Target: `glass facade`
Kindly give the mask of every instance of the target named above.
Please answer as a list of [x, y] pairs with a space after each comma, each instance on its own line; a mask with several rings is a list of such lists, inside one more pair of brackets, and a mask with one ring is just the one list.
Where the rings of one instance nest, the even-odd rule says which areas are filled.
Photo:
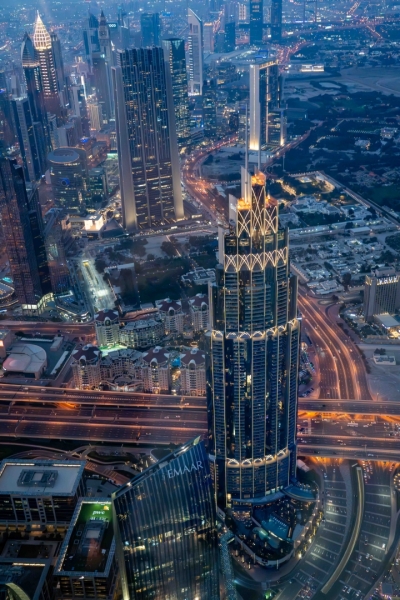
[[278, 209], [276, 201], [266, 196], [264, 174], [258, 173], [252, 177], [242, 170], [242, 199], [230, 198], [231, 216], [229, 231], [220, 237], [220, 262], [215, 283], [210, 285], [212, 330], [207, 334], [210, 358], [207, 370], [207, 388], [209, 419], [209, 450], [214, 469], [218, 504], [223, 509], [237, 503], [259, 502], [289, 484], [291, 477], [295, 475], [296, 457], [296, 421], [298, 353], [301, 326], [297, 318], [297, 279], [290, 275], [288, 252], [288, 232], [278, 229]]
[[261, 45], [263, 40], [263, 0], [250, 0], [250, 45]]
[[4, 238], [16, 295], [19, 302], [23, 304], [35, 304], [42, 295], [41, 285], [35, 253], [34, 244], [31, 228], [28, 201], [22, 167], [18, 166], [16, 160], [0, 159], [0, 211]]
[[182, 148], [190, 145], [190, 116], [188, 98], [188, 87], [186, 63], [185, 44], [184, 40], [179, 38], [171, 38], [162, 40], [166, 62], [169, 63], [174, 104], [175, 114], [175, 120], [178, 146]]
[[[162, 48], [153, 47], [127, 50], [118, 52], [118, 62], [121, 70], [122, 90], [117, 86], [116, 94], [117, 110], [117, 135], [120, 170], [126, 157], [122, 156], [127, 150], [130, 157], [130, 173], [121, 172], [121, 179], [124, 216], [124, 225], [128, 230], [132, 219], [136, 227], [149, 226], [175, 220], [174, 180], [173, 159], [178, 160], [178, 152], [176, 148], [176, 157], [171, 155], [175, 148], [171, 148], [171, 138], [164, 56]], [[127, 184], [133, 185], [133, 198]], [[132, 218], [127, 216], [132, 209], [134, 205]], [[132, 180], [125, 185], [126, 176]], [[128, 147], [124, 146], [126, 134]], [[119, 118], [121, 112], [125, 113]]]
[[279, 105], [279, 73], [277, 61], [270, 61], [259, 66], [259, 91], [260, 113], [260, 124], [261, 126], [260, 141], [261, 148], [263, 148], [269, 143], [276, 143], [280, 146], [280, 131], [277, 140], [275, 138], [275, 132], [272, 126], [273, 122], [272, 113]]
[[219, 600], [219, 590], [218, 547], [215, 530], [215, 508], [212, 481], [209, 470], [208, 459], [203, 443], [197, 438], [148, 469], [135, 479], [113, 494], [113, 504], [115, 513], [117, 548], [124, 600], [194, 600], [198, 599]]

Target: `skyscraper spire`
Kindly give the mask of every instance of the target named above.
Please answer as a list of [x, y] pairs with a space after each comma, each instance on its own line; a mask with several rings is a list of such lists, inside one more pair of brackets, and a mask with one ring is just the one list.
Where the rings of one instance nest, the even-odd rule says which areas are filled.
[[21, 59], [23, 68], [28, 67], [36, 67], [39, 63], [38, 58], [35, 51], [34, 45], [30, 36], [27, 32], [25, 32], [21, 48]]
[[51, 49], [51, 39], [50, 35], [45, 26], [38, 11], [37, 14], [34, 26], [33, 41], [34, 46], [36, 50], [41, 51], [47, 50]]

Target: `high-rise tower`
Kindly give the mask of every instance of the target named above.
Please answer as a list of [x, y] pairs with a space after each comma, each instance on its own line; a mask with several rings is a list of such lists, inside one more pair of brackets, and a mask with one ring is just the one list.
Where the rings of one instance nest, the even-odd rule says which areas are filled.
[[42, 244], [38, 238], [34, 239], [36, 235], [35, 229], [41, 216], [32, 214], [40, 208], [34, 191], [28, 199], [22, 167], [18, 166], [14, 159], [0, 158], [0, 211], [4, 238], [16, 295], [20, 304], [35, 305], [45, 292], [41, 287], [46, 278], [42, 271], [43, 249]]
[[52, 43], [51, 37], [44, 25], [39, 13], [37, 13], [32, 40], [40, 66], [40, 70], [43, 89], [43, 95], [45, 107], [48, 112], [54, 114], [58, 117], [61, 117], [61, 104], [60, 100], [57, 73]]
[[228, 231], [221, 230], [219, 244], [219, 264], [217, 270], [216, 282], [210, 285], [210, 315], [211, 329], [206, 335], [209, 345], [209, 365], [207, 371], [207, 392], [209, 412], [209, 453], [214, 466], [217, 501], [222, 510], [232, 507], [260, 505], [272, 494], [289, 485], [296, 468], [296, 431], [297, 389], [300, 324], [297, 318], [297, 279], [289, 274], [288, 231], [278, 228], [278, 203], [266, 195], [266, 176], [259, 172], [252, 176], [242, 169], [242, 198], [238, 200], [230, 196], [230, 223]]
[[177, 140], [179, 148], [187, 147], [190, 143], [190, 117], [188, 97], [188, 86], [186, 66], [185, 44], [183, 39], [175, 38], [162, 39], [165, 63], [170, 66], [167, 71], [170, 75], [173, 99], [175, 111], [175, 121], [177, 136]]
[[178, 149], [176, 137], [174, 107], [171, 90], [167, 88], [169, 81], [166, 76], [166, 67], [162, 48], [152, 48], [128, 49], [117, 53], [119, 66], [112, 69], [116, 111], [116, 125], [124, 227], [129, 231], [141, 227], [151, 226], [161, 223], [183, 218], [183, 205], [180, 178]]
[[274, 59], [256, 62], [250, 65], [250, 128], [249, 149], [257, 151], [261, 149], [271, 142], [270, 129], [271, 119], [270, 114], [279, 107], [280, 100], [278, 60]]
[[193, 10], [188, 9], [188, 16], [189, 34], [188, 38], [189, 56], [189, 95], [202, 95], [203, 77], [204, 43], [203, 26], [202, 20], [195, 14]]
[[116, 538], [116, 553], [119, 565], [123, 600], [146, 600], [150, 598], [157, 600], [219, 600], [219, 567], [214, 496], [206, 451], [202, 442], [198, 438], [189, 442], [143, 472], [112, 495]]
[[263, 0], [250, 0], [250, 44], [257, 46], [261, 45], [263, 41]]
[[141, 27], [142, 47], [160, 46], [161, 26], [160, 22], [159, 13], [142, 13], [140, 19]]
[[103, 10], [100, 17], [98, 32], [98, 40], [99, 50], [92, 53], [92, 62], [93, 76], [96, 92], [97, 99], [102, 108], [102, 116], [107, 123], [114, 114], [114, 101], [113, 97], [111, 73], [112, 57], [110, 31]]
[[282, 0], [272, 0], [271, 7], [271, 28], [270, 26], [271, 40], [273, 42], [280, 42], [282, 37]]
[[23, 161], [24, 171], [26, 181], [33, 182], [39, 181], [40, 177], [46, 172], [46, 152], [45, 143], [43, 135], [43, 129], [40, 123], [33, 121], [28, 98], [24, 98], [15, 98], [11, 100], [11, 103], [16, 131], [21, 155]]

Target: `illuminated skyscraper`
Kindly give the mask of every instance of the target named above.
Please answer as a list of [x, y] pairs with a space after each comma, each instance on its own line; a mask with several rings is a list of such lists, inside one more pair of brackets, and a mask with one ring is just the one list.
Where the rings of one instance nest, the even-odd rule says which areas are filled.
[[257, 151], [263, 148], [270, 142], [271, 144], [269, 123], [271, 122], [270, 113], [278, 108], [280, 95], [279, 90], [279, 76], [278, 63], [276, 59], [257, 62], [250, 65], [250, 128], [249, 149]]
[[61, 117], [61, 106], [56, 67], [51, 37], [44, 25], [39, 14], [37, 12], [32, 40], [39, 63], [43, 90], [43, 95], [45, 107], [48, 112], [54, 114], [59, 118]]
[[[16, 295], [20, 304], [35, 305], [45, 292], [42, 288], [40, 266], [43, 255], [43, 249], [39, 240], [34, 241], [35, 234], [32, 230], [33, 225], [35, 229], [41, 215], [33, 215], [36, 210], [40, 209], [34, 192], [28, 196], [26, 189], [22, 166], [18, 166], [15, 160], [11, 159], [0, 158], [0, 211], [5, 245], [8, 257]], [[39, 250], [40, 257], [35, 256]]]
[[183, 39], [175, 38], [170, 38], [162, 40], [164, 52], [164, 58], [167, 65], [169, 65], [169, 71], [171, 82], [172, 93], [175, 111], [175, 121], [177, 136], [177, 141], [180, 148], [187, 147], [190, 143], [190, 118], [188, 96], [188, 86], [186, 66], [185, 44]]
[[257, 46], [261, 45], [263, 40], [263, 0], [250, 0], [250, 44]]
[[217, 85], [215, 79], [206, 79], [203, 84], [203, 95], [202, 99], [203, 103], [203, 118], [204, 136], [211, 140], [215, 140], [217, 136]]
[[216, 282], [210, 285], [210, 312], [211, 330], [206, 335], [209, 345], [209, 364], [207, 372], [207, 392], [209, 412], [209, 454], [214, 467], [217, 501], [221, 509], [259, 505], [268, 497], [288, 485], [296, 470], [296, 433], [297, 391], [300, 326], [297, 316], [297, 280], [289, 273], [288, 230], [278, 229], [278, 203], [267, 196], [265, 187], [266, 177], [260, 172], [251, 177], [244, 168], [242, 174], [242, 198], [237, 200], [230, 195], [230, 225], [226, 232], [221, 229], [219, 244], [219, 264], [216, 271]]
[[117, 53], [119, 66], [112, 68], [115, 95], [117, 140], [120, 174], [121, 195], [124, 226], [129, 232], [141, 227], [151, 226], [183, 218], [183, 206], [180, 177], [178, 148], [176, 137], [174, 106], [166, 75], [166, 67], [162, 48], [151, 48], [129, 49]]
[[270, 29], [271, 35], [271, 42], [280, 42], [282, 37], [282, 0], [272, 0], [271, 7], [271, 25]]
[[116, 525], [116, 552], [120, 570], [123, 600], [166, 600], [219, 600], [219, 573], [218, 546], [215, 530], [216, 522], [214, 496], [207, 455], [203, 443], [195, 439], [149, 468], [113, 494], [114, 521]]
[[193, 10], [188, 9], [188, 16], [189, 34], [188, 38], [189, 58], [189, 95], [202, 95], [203, 77], [204, 43], [203, 28], [203, 24], [200, 18], [195, 14]]

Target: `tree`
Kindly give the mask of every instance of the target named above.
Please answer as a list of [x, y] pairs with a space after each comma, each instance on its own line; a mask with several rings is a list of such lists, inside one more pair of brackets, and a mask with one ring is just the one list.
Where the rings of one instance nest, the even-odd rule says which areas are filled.
[[147, 260], [150, 261], [156, 260], [155, 259], [155, 255], [151, 253], [150, 252], [147, 256]]
[[176, 255], [176, 253], [174, 245], [169, 241], [164, 241], [161, 245], [161, 249], [167, 256], [172, 257]]
[[346, 289], [347, 289], [351, 282], [351, 273], [349, 272], [345, 273], [344, 273], [342, 278], [342, 282], [345, 288]]
[[95, 267], [97, 271], [99, 274], [103, 273], [105, 268], [106, 268], [107, 264], [105, 260], [101, 258], [97, 258], [95, 261]]

